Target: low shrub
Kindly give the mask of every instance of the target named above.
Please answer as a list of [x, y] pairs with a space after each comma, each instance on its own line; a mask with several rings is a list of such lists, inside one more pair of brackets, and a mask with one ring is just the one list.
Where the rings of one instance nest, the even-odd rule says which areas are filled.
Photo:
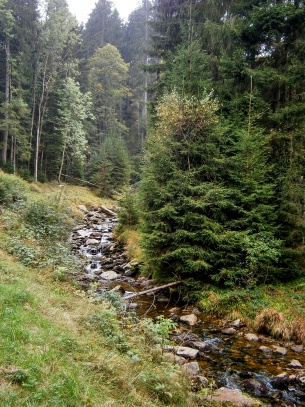
[[16, 203], [16, 202], [26, 200], [26, 192], [27, 190], [26, 183], [19, 178], [13, 175], [7, 174], [1, 171], [0, 172], [0, 205], [10, 206]]
[[56, 203], [50, 201], [46, 199], [40, 199], [28, 204], [24, 214], [24, 219], [26, 227], [34, 233], [35, 238], [40, 238], [52, 240], [64, 239], [68, 237], [69, 229], [67, 226], [69, 217], [67, 211]]

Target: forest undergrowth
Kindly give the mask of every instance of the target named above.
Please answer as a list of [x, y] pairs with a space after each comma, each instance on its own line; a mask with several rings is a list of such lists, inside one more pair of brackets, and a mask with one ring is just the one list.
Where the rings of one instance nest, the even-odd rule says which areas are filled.
[[81, 220], [81, 214], [76, 205], [109, 205], [110, 201], [101, 200], [85, 188], [70, 186], [60, 188], [55, 184], [28, 184], [16, 177], [0, 173], [1, 216], [0, 233], [0, 293], [0, 406], [7, 406], [98, 406], [191, 406], [201, 405], [197, 396], [190, 394], [189, 380], [178, 367], [163, 360], [160, 343], [164, 341], [158, 329], [161, 325], [138, 320], [134, 315], [125, 313], [121, 303], [118, 308], [117, 297], [102, 302], [92, 299], [76, 285], [71, 277], [82, 266], [80, 261], [71, 256], [66, 240], [73, 225]]

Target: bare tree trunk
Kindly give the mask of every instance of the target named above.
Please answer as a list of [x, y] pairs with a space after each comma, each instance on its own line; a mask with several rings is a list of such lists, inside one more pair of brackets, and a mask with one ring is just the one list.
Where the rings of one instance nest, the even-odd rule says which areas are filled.
[[44, 69], [42, 83], [42, 87], [38, 108], [37, 126], [36, 135], [35, 153], [34, 162], [34, 181], [37, 182], [38, 178], [38, 169], [39, 153], [41, 134], [42, 127], [43, 109], [44, 111], [43, 105], [45, 100], [46, 84], [46, 76], [47, 60]]
[[10, 91], [10, 44], [9, 39], [10, 38], [6, 37], [5, 42], [5, 51], [6, 55], [5, 68], [6, 69], [5, 76], [5, 111], [4, 115], [5, 123], [5, 127], [3, 139], [2, 152], [2, 160], [5, 164], [7, 161], [8, 139], [9, 137], [9, 113]]
[[61, 163], [58, 177], [58, 184], [61, 184], [61, 179], [62, 173], [64, 162], [65, 153], [66, 149], [66, 141], [65, 141], [63, 150], [62, 155]]
[[[30, 150], [32, 147], [33, 136], [35, 119], [36, 101], [36, 90], [38, 74], [38, 65], [36, 62], [34, 77], [33, 90], [32, 109], [31, 126], [30, 131], [29, 144]], [[29, 168], [30, 166], [30, 160], [29, 158], [28, 167]]]
[[[146, 129], [147, 119], [147, 110], [148, 94], [147, 90], [148, 86], [148, 73], [149, 72], [145, 71], [144, 88], [144, 101], [143, 118], [145, 123], [145, 127]], [[148, 63], [148, 57], [147, 53], [148, 43], [148, 0], [146, 0], [145, 3], [145, 54], [146, 52], [145, 60], [145, 64], [147, 67]], [[142, 130], [142, 146], [144, 141], [144, 135]]]

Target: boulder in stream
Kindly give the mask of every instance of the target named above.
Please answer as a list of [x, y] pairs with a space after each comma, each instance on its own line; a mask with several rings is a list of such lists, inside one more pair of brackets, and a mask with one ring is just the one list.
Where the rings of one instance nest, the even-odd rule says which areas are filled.
[[254, 341], [255, 342], [259, 341], [259, 339], [257, 335], [252, 333], [246, 333], [248, 334], [244, 334], [246, 335], [244, 336], [246, 340], [250, 341]]
[[262, 381], [254, 378], [250, 378], [243, 381], [244, 388], [252, 395], [255, 397], [263, 397], [269, 395], [269, 390], [266, 384]]
[[227, 328], [226, 328], [221, 331], [222, 334], [229, 335], [235, 335], [237, 331], [236, 330], [235, 328], [231, 327]]
[[163, 357], [168, 361], [177, 364], [182, 365], [186, 363], [186, 359], [175, 354], [170, 352], [165, 352], [164, 354], [163, 352]]
[[297, 360], [293, 360], [289, 363], [288, 367], [295, 369], [302, 369], [302, 364]]
[[199, 350], [188, 347], [176, 346], [178, 347], [174, 347], [174, 349], [177, 355], [183, 357], [187, 359], [194, 359], [198, 356], [199, 352]]
[[105, 280], [114, 280], [118, 278], [120, 276], [117, 273], [111, 270], [110, 270], [106, 272], [103, 272], [100, 277]]
[[196, 324], [198, 320], [197, 316], [193, 314], [188, 314], [190, 315], [184, 315], [180, 316], [180, 321], [187, 324], [187, 325], [192, 326], [196, 325]]
[[200, 368], [198, 362], [189, 362], [191, 363], [187, 363], [182, 366], [182, 369], [187, 372], [189, 376], [195, 376], [199, 374], [200, 370]]
[[231, 406], [238, 407], [250, 407], [261, 406], [262, 404], [261, 402], [255, 399], [249, 397], [241, 393], [240, 391], [231, 389], [224, 387], [222, 387], [212, 392], [213, 393], [205, 398], [210, 402], [215, 402], [220, 403], [221, 406], [225, 406], [227, 403]]
[[292, 348], [290, 349], [297, 353], [302, 353], [304, 349], [304, 346], [302, 345], [293, 345], [289, 348]]
[[287, 349], [283, 347], [275, 345], [272, 345], [273, 351], [273, 352], [282, 356], [286, 356], [287, 354]]

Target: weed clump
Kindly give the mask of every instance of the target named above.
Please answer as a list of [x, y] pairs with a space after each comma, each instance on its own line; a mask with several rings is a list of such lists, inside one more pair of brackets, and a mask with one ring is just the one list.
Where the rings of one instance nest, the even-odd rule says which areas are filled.
[[261, 313], [256, 317], [254, 324], [254, 328], [257, 332], [264, 333], [271, 335], [277, 338], [281, 338], [285, 340], [290, 340], [292, 336], [292, 332], [290, 327], [287, 321], [284, 317], [283, 314], [273, 309], [267, 308], [268, 309], [263, 309]]

